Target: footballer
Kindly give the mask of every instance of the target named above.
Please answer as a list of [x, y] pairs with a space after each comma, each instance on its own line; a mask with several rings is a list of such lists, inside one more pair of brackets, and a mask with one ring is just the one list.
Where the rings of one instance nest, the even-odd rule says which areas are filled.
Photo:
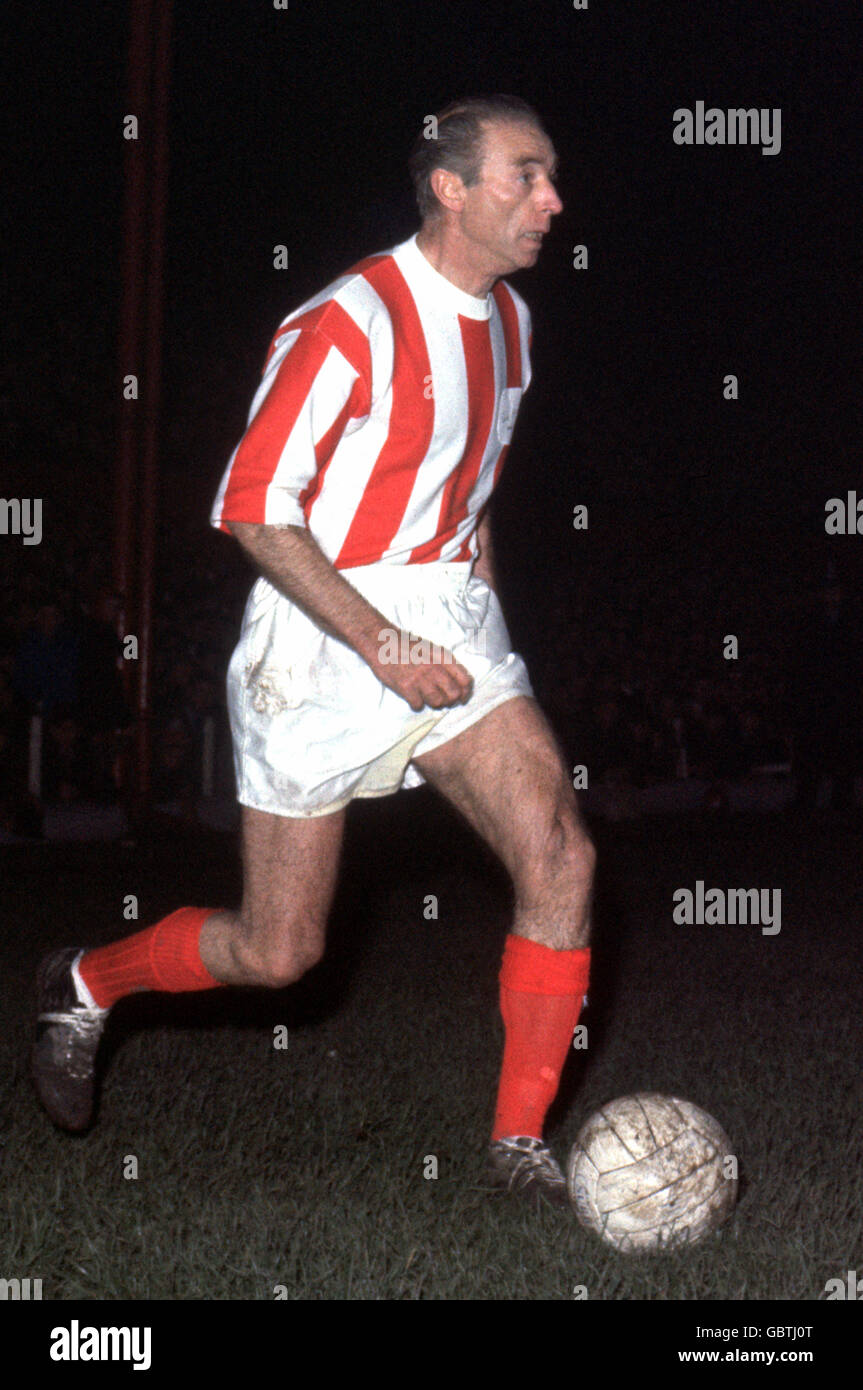
[[188, 992], [230, 986], [287, 987], [320, 961], [339, 865], [346, 809], [354, 798], [385, 796], [426, 781], [460, 811], [503, 862], [513, 881], [516, 902], [498, 977], [505, 1040], [488, 1155], [488, 1172], [494, 1184], [564, 1205], [567, 1185], [543, 1133], [588, 985], [590, 908], [595, 856], [562, 757], [509, 636], [498, 597], [488, 508], [531, 374], [529, 309], [504, 276], [534, 266], [561, 202], [555, 188], [556, 153], [536, 111], [515, 96], [458, 100], [427, 122], [409, 159], [422, 226], [407, 241], [358, 262], [287, 316], [274, 337], [245, 431], [225, 470], [210, 520], [243, 547], [258, 570], [226, 681], [241, 822], [244, 892], [237, 911], [187, 905], [136, 934], [102, 947], [56, 949], [38, 967], [38, 1027], [30, 1067], [41, 1103], [57, 1126], [77, 1132], [90, 1125], [95, 1102], [94, 1063], [109, 1011], [126, 995], [145, 990]]

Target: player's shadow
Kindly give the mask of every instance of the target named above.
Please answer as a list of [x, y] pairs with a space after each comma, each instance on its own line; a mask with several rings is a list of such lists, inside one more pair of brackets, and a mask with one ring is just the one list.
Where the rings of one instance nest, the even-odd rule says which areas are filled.
[[242, 987], [230, 987], [178, 994], [151, 992], [129, 996], [121, 1001], [112, 1014], [100, 1055], [100, 1064], [107, 1069], [114, 1055], [132, 1035], [155, 1027], [184, 1029], [257, 1028], [269, 1033], [277, 1023], [291, 1030], [327, 1021], [343, 1009], [368, 935], [368, 923], [363, 911], [362, 894], [357, 894], [357, 872], [348, 863], [338, 885], [328, 924], [326, 948], [323, 959], [294, 984], [281, 989]]
[[[122, 999], [113, 1013], [100, 1052], [100, 1067], [107, 1069], [114, 1055], [132, 1035], [155, 1026], [181, 1029], [256, 1028], [270, 1032], [276, 1023], [291, 1030], [328, 1021], [343, 1010], [362, 959], [373, 950], [383, 928], [379, 902], [398, 882], [419, 874], [425, 882], [437, 867], [449, 862], [450, 849], [446, 836], [435, 834], [434, 799], [430, 793], [413, 791], [406, 806], [407, 795], [368, 801], [349, 808], [337, 887], [328, 920], [324, 959], [287, 989], [225, 988], [178, 994], [147, 992]], [[237, 866], [218, 885], [223, 901], [236, 901], [242, 892]], [[189, 888], [187, 900], [194, 900], [201, 884]]]

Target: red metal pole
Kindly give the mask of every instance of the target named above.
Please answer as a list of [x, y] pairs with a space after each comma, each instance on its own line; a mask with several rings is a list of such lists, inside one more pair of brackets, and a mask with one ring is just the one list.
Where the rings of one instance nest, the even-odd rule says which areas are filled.
[[[138, 138], [124, 140], [124, 201], [122, 227], [121, 288], [118, 345], [118, 429], [112, 569], [114, 590], [121, 598], [118, 620], [119, 635], [137, 634], [137, 599], [135, 577], [135, 497], [140, 436], [140, 401], [126, 396], [125, 379], [134, 374], [141, 388], [142, 374], [143, 317], [145, 305], [148, 156], [147, 147], [151, 122], [150, 107], [152, 52], [152, 0], [131, 0], [125, 116], [134, 116], [138, 123]], [[135, 795], [138, 779], [136, 768], [129, 765], [129, 752], [134, 760], [134, 748], [125, 750], [120, 765], [121, 788], [127, 800]], [[137, 687], [137, 662], [123, 661], [124, 688], [128, 702], [134, 706]]]
[[150, 800], [152, 745], [151, 735], [152, 629], [159, 451], [158, 439], [162, 357], [164, 237], [168, 171], [168, 119], [172, 14], [171, 0], [156, 0], [153, 64], [149, 242], [143, 396], [141, 492], [139, 501], [140, 525], [138, 632], [138, 675], [136, 721], [137, 802], [142, 811]]
[[134, 571], [134, 499], [140, 402], [123, 396], [123, 381], [129, 374], [141, 378], [142, 309], [144, 302], [147, 162], [146, 139], [150, 124], [151, 0], [131, 0], [126, 115], [135, 115], [139, 124], [138, 140], [125, 140], [124, 161], [124, 197], [121, 270], [121, 298], [118, 348], [119, 366], [118, 449], [117, 456], [113, 558], [113, 580], [115, 589], [122, 597], [122, 632], [135, 632]]

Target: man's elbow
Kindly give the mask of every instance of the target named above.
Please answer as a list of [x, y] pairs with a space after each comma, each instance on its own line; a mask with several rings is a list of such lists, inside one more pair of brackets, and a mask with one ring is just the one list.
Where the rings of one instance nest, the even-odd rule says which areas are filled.
[[288, 530], [300, 532], [304, 532], [309, 528], [304, 524], [274, 523], [258, 523], [244, 522], [226, 519], [224, 524], [233, 535], [269, 534]]
[[283, 532], [287, 530], [302, 530], [306, 528], [266, 523], [256, 523], [226, 520], [224, 524], [232, 536], [242, 545], [252, 544], [257, 540], [271, 536], [277, 532]]

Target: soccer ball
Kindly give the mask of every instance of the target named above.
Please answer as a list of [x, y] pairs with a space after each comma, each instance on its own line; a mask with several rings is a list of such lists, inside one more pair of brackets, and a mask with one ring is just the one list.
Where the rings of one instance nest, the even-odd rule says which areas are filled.
[[689, 1102], [674, 1097], [645, 1093], [615, 1099], [592, 1114], [582, 1127], [569, 1156], [567, 1171], [568, 1195], [580, 1222], [616, 1249], [625, 1253], [666, 1249], [702, 1240], [730, 1215], [737, 1197], [737, 1166], [727, 1136], [713, 1117]]

